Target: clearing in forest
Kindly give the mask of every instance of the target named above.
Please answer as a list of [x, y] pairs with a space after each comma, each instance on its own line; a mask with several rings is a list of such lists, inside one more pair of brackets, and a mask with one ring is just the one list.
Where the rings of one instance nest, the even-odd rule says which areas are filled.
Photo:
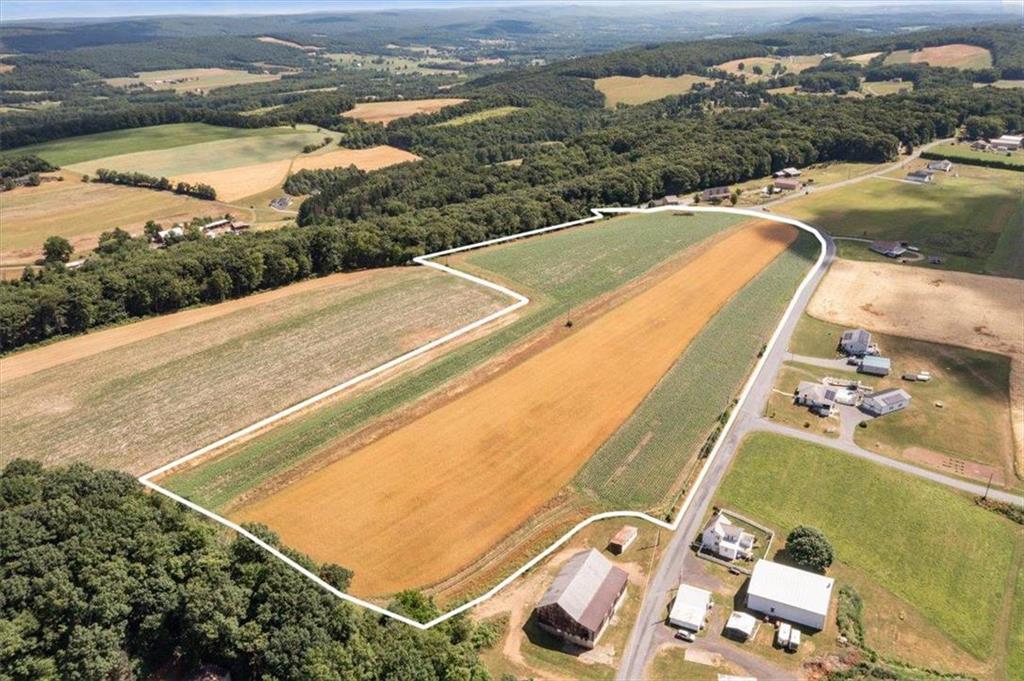
[[[229, 514], [237, 520], [264, 522], [281, 534], [286, 543], [323, 561], [337, 562], [355, 570], [353, 588], [361, 594], [380, 594], [433, 583], [471, 562], [524, 522], [571, 480], [581, 465], [629, 416], [713, 315], [794, 241], [797, 230], [785, 225], [761, 222], [744, 228], [699, 249], [678, 270], [588, 323], [564, 332], [562, 339], [432, 411], [355, 452], [247, 502]], [[330, 460], [329, 448], [320, 455]]]
[[141, 85], [154, 90], [173, 90], [177, 92], [207, 92], [218, 88], [278, 80], [282, 77], [283, 73], [251, 73], [245, 70], [217, 68], [191, 68], [140, 72], [135, 76], [104, 79], [106, 83], [114, 87], [129, 87]]
[[[750, 80], [756, 80], [772, 77], [772, 72], [776, 65], [781, 65], [784, 69], [783, 73], [799, 73], [806, 69], [820, 64], [823, 56], [817, 55], [795, 55], [780, 57], [752, 57], [732, 60], [713, 67], [732, 74], [745, 75]], [[755, 65], [762, 70], [762, 74], [758, 74], [753, 71]]]
[[934, 67], [947, 67], [965, 69], [983, 69], [992, 67], [992, 56], [988, 49], [972, 45], [962, 44], [949, 44], [939, 46], [927, 47], [917, 50], [900, 50], [892, 52], [885, 60], [885, 65], [905, 63], [926, 63]]
[[337, 274], [234, 300], [98, 331], [0, 358], [0, 454], [5, 460], [23, 456], [55, 465], [79, 461], [141, 474], [507, 305], [506, 298], [473, 283], [424, 268], [398, 268], [367, 272]]
[[639, 77], [613, 76], [597, 79], [594, 83], [595, 87], [605, 95], [605, 106], [613, 109], [620, 103], [635, 105], [660, 99], [670, 95], [675, 95], [687, 93], [698, 83], [708, 83], [714, 81], [700, 76], [686, 74], [673, 77], [660, 77], [644, 75]]
[[457, 98], [432, 98], [434, 99], [380, 101], [359, 103], [354, 108], [343, 113], [344, 116], [373, 123], [387, 124], [394, 120], [422, 113], [433, 113], [446, 107], [462, 103], [468, 100]]

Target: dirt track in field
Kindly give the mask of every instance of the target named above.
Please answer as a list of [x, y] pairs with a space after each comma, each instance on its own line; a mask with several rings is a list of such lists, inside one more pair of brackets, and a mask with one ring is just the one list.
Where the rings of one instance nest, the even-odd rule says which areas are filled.
[[573, 330], [561, 341], [432, 412], [364, 448], [232, 513], [234, 520], [264, 522], [281, 535], [285, 543], [321, 561], [338, 563], [355, 570], [353, 592], [365, 595], [379, 595], [438, 582], [475, 559], [523, 523], [564, 486], [599, 445], [628, 417], [712, 315], [796, 238], [796, 229], [775, 223], [757, 223], [722, 240], [671, 275], [588, 324]]
[[169, 314], [90, 333], [15, 354], [0, 360], [0, 375], [4, 381], [11, 381], [24, 376], [112, 349], [230, 314], [237, 311], [262, 305], [295, 294], [327, 288], [352, 285], [372, 275], [371, 271], [347, 273], [339, 273], [320, 278], [303, 281], [285, 287], [251, 295], [244, 298]]
[[1024, 280], [955, 272], [941, 272], [892, 264], [838, 259], [833, 265], [809, 304], [807, 313], [826, 321], [851, 326], [861, 326], [882, 333], [1003, 354], [1011, 357], [1011, 418], [1016, 446], [1016, 465], [1018, 476], [1024, 471], [1024, 305]]

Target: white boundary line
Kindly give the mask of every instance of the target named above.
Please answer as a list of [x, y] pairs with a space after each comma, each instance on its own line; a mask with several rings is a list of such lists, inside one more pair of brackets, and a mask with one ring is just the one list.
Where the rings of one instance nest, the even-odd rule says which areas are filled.
[[[645, 520], [666, 530], [675, 531], [693, 499], [763, 366], [775, 345], [783, 327], [793, 313], [796, 302], [824, 262], [826, 255], [826, 240], [816, 229], [795, 219], [746, 209], [688, 206], [664, 206], [649, 209], [616, 207], [592, 209], [593, 217], [577, 220], [437, 252], [414, 258], [414, 262], [467, 280], [511, 297], [515, 302], [497, 311], [410, 351], [164, 465], [139, 477], [139, 483], [237, 532], [338, 598], [422, 630], [427, 630], [491, 598], [564, 544], [578, 532], [594, 522], [611, 518], [633, 518]], [[473, 275], [433, 262], [435, 258], [595, 222], [611, 215], [653, 213], [662, 211], [713, 212], [736, 214], [792, 225], [815, 236], [821, 245], [820, 255], [799, 286], [743, 389], [702, 468], [671, 523], [638, 511], [617, 511], [600, 513], [587, 518], [485, 593], [424, 624], [372, 603], [340, 591], [281, 551], [239, 525], [155, 483], [153, 479], [184, 463], [189, 462], [393, 368], [515, 311], [531, 302], [527, 297], [508, 288]]]

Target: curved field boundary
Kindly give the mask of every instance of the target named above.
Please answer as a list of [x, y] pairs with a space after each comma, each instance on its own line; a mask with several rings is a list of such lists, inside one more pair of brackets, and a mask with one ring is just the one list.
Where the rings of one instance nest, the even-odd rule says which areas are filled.
[[[675, 531], [704, 479], [736, 417], [788, 319], [793, 315], [796, 302], [826, 260], [826, 241], [818, 230], [798, 220], [753, 210], [714, 207], [680, 206], [664, 206], [648, 209], [620, 207], [590, 209], [594, 216], [437, 252], [414, 258], [414, 263], [459, 277], [509, 296], [515, 301], [504, 308], [419, 347], [166, 464], [137, 478], [143, 485], [231, 529], [248, 539], [338, 598], [422, 630], [427, 630], [489, 599], [570, 540], [576, 533], [595, 522], [611, 518], [630, 518], [644, 520], [670, 531]], [[638, 511], [615, 511], [596, 514], [579, 523], [546, 548], [485, 593], [425, 623], [417, 621], [341, 591], [275, 547], [239, 525], [159, 485], [153, 480], [181, 465], [199, 458], [406, 362], [517, 310], [530, 302], [526, 296], [498, 284], [435, 262], [436, 258], [591, 223], [615, 215], [666, 211], [723, 212], [791, 225], [814, 235], [821, 247], [817, 260], [796, 289], [765, 350], [745, 384], [738, 400], [704, 464], [671, 523]]]

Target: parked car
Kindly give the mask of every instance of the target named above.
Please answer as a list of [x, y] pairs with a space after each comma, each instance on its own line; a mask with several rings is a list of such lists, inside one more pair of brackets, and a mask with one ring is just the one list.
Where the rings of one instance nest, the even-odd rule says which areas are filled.
[[679, 629], [675, 634], [675, 638], [684, 641], [689, 642], [693, 642], [697, 639], [694, 633], [686, 629]]

